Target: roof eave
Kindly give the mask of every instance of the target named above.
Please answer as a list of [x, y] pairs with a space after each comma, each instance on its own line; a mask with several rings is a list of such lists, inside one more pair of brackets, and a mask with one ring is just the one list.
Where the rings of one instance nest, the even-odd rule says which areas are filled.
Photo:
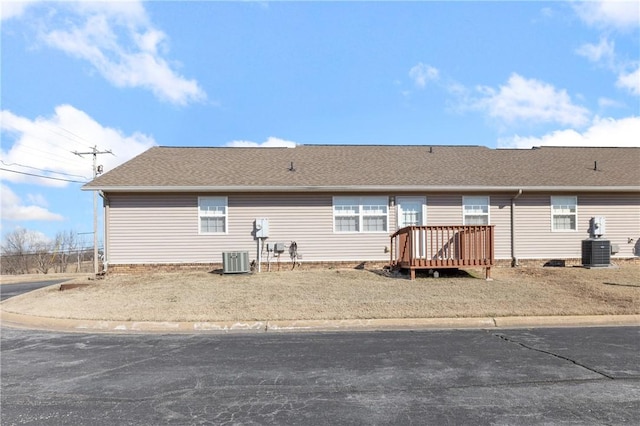
[[95, 186], [85, 185], [81, 189], [87, 191], [100, 191], [109, 193], [118, 192], [153, 193], [190, 192], [211, 192], [242, 193], [259, 192], [263, 193], [272, 192], [276, 193], [281, 192], [387, 192], [392, 193], [413, 192], [509, 192], [521, 190], [525, 192], [640, 192], [640, 186], [510, 186], [452, 186], [404, 185], [400, 186], [386, 185], [360, 185], [338, 186]]

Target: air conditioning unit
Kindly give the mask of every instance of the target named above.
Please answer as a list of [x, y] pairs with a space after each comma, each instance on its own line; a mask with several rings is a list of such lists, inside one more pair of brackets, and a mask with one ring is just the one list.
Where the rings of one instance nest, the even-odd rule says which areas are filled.
[[222, 252], [223, 274], [238, 273], [249, 273], [249, 255], [247, 251], [238, 251], [236, 252]]
[[590, 238], [582, 241], [582, 263], [584, 267], [603, 267], [610, 266], [611, 250], [611, 246], [610, 241], [596, 238], [594, 239]]

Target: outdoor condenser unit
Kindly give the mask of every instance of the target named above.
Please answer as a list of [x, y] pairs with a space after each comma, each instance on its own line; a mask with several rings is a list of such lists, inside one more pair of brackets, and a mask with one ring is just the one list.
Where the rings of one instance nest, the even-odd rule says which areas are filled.
[[610, 266], [611, 248], [610, 241], [596, 238], [597, 239], [587, 239], [582, 241], [582, 263], [584, 267], [603, 267]]
[[238, 251], [236, 252], [222, 252], [223, 274], [238, 273], [249, 273], [249, 255], [247, 251]]

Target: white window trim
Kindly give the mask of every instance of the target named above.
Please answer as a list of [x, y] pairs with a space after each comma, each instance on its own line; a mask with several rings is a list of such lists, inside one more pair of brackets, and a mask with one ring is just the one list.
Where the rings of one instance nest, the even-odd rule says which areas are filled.
[[[364, 233], [369, 234], [385, 234], [389, 233], [389, 213], [388, 196], [362, 196], [358, 197], [344, 196], [332, 196], [332, 203], [333, 227], [333, 234], [360, 234]], [[367, 205], [384, 205], [386, 209], [384, 216], [386, 230], [378, 231], [364, 231], [364, 218], [370, 216], [382, 216], [382, 214], [365, 214], [363, 207]], [[356, 216], [358, 219], [358, 231], [340, 231], [336, 229], [336, 217], [346, 217], [349, 216]], [[336, 200], [349, 200], [351, 205], [358, 205], [358, 210], [357, 214], [348, 215], [344, 214], [336, 214]], [[379, 198], [382, 202], [374, 204], [364, 203], [368, 199], [374, 199]]]
[[[229, 223], [228, 216], [229, 218], [228, 196], [198, 196], [197, 217], [198, 235], [225, 235], [229, 233]], [[225, 228], [223, 232], [203, 232], [201, 226], [201, 217], [207, 217], [207, 215], [201, 215], [200, 205], [201, 207], [201, 201], [206, 199], [213, 199], [224, 200], [224, 204], [225, 210], [224, 215], [214, 215], [211, 217], [224, 217]]]
[[[565, 233], [569, 233], [578, 232], [578, 196], [550, 196], [550, 214], [551, 228], [551, 232]], [[575, 210], [574, 216], [575, 218], [575, 229], [556, 229], [555, 226], [554, 216], [555, 218], [554, 209], [554, 198], [571, 198], [574, 200]]]
[[[487, 219], [487, 225], [491, 225], [491, 205], [490, 196], [480, 195], [476, 195], [472, 196], [463, 196], [462, 199], [462, 207], [463, 225], [467, 225], [466, 220], [467, 215], [466, 206], [467, 205], [466, 200], [470, 198], [486, 198], [487, 202], [487, 211], [486, 215]], [[481, 214], [484, 215], [486, 214]]]
[[418, 226], [423, 226], [427, 224], [427, 197], [423, 196], [396, 196], [396, 225], [397, 229], [400, 229], [404, 226], [401, 226], [401, 217], [402, 213], [401, 208], [401, 200], [413, 200], [418, 201], [422, 203], [422, 223]]

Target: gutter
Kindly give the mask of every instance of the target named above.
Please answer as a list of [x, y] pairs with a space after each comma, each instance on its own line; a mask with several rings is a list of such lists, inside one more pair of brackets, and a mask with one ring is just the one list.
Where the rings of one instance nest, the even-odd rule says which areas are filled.
[[519, 265], [516, 255], [516, 249], [515, 226], [515, 212], [516, 200], [522, 195], [523, 191], [522, 189], [519, 189], [517, 194], [511, 198], [510, 217], [510, 227], [511, 249], [511, 257], [512, 259], [511, 266], [514, 267], [520, 266]]
[[261, 186], [257, 185], [243, 186], [162, 186], [158, 185], [144, 186], [127, 186], [123, 185], [105, 186], [92, 186], [88, 184], [80, 188], [85, 191], [122, 192], [150, 192], [161, 193], [184, 192], [226, 192], [230, 193], [283, 192], [387, 192], [431, 192], [435, 193], [458, 192], [508, 192], [517, 191], [540, 192], [613, 192], [617, 193], [630, 192], [640, 192], [640, 186], [531, 186], [527, 187], [501, 186], [439, 186], [413, 185], [353, 185], [319, 186]]

